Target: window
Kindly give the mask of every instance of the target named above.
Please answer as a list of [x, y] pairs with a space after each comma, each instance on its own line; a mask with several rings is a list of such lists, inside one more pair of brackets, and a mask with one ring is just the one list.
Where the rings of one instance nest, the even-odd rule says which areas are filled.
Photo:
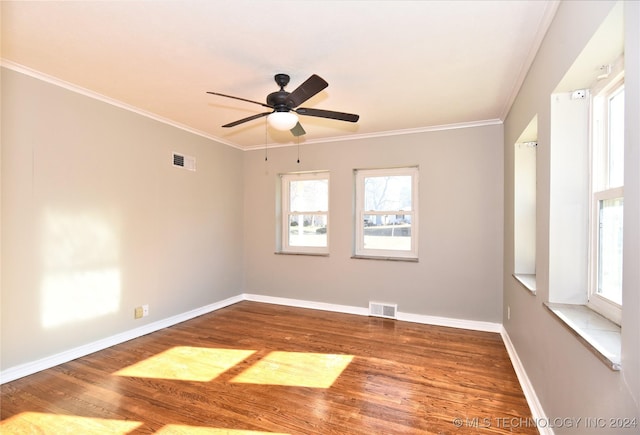
[[516, 142], [514, 152], [514, 277], [527, 289], [534, 294], [536, 293], [536, 246], [537, 180], [536, 176], [537, 166], [537, 116], [535, 116], [522, 133]]
[[282, 190], [282, 251], [293, 253], [328, 253], [328, 235], [329, 227], [328, 223], [329, 197], [329, 172], [316, 172], [314, 173], [281, 174]]
[[418, 254], [418, 167], [402, 168], [367, 170], [355, 170], [356, 186], [356, 227], [355, 256], [418, 259]]
[[623, 184], [623, 156], [624, 48], [624, 2], [617, 2], [551, 94], [550, 105], [549, 154], [546, 158], [549, 202], [548, 207], [548, 264], [542, 265], [548, 268], [548, 300], [543, 304], [596, 355], [613, 370], [620, 370], [622, 352], [620, 323], [622, 309], [622, 213], [624, 201]]
[[591, 227], [590, 262], [591, 273], [589, 301], [590, 307], [620, 324], [622, 300], [622, 254], [624, 183], [624, 85], [623, 79], [617, 78], [607, 82], [603, 88], [594, 95], [592, 107], [592, 150]]

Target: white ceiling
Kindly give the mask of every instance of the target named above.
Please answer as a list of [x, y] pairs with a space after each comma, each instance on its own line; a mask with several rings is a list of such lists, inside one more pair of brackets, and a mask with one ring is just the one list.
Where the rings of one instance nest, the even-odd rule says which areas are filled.
[[273, 79], [274, 73], [290, 74], [289, 93], [315, 72], [326, 80], [330, 86], [301, 106], [360, 114], [358, 124], [305, 116], [300, 117], [307, 134], [300, 138], [300, 144], [499, 122], [505, 117], [557, 7], [558, 1], [278, 1], [223, 1], [94, 1], [2, 2], [2, 65], [27, 72], [155, 117], [235, 147], [246, 149], [265, 146], [298, 143], [289, 132], [267, 131], [264, 117], [226, 130], [222, 125], [266, 110], [261, 106], [207, 94], [209, 90], [259, 101], [278, 88]]

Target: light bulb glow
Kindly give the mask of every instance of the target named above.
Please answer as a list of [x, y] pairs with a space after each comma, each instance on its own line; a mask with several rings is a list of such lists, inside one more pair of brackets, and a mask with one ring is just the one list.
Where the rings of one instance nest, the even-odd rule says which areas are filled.
[[269, 124], [274, 128], [278, 130], [290, 130], [298, 124], [298, 118], [296, 114], [292, 112], [274, 112], [267, 116]]

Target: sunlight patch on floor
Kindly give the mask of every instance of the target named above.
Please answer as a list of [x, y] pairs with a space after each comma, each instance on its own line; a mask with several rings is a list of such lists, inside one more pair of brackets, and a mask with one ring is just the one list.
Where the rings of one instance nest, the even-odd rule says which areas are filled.
[[329, 388], [347, 367], [353, 359], [352, 355], [288, 352], [274, 351], [234, 378], [231, 382], [272, 385], [319, 388]]
[[34, 412], [24, 412], [0, 422], [0, 433], [13, 434], [41, 434], [46, 435], [75, 434], [127, 434], [142, 425], [142, 422], [73, 416], [67, 415], [59, 415]]
[[257, 431], [233, 429], [213, 428], [171, 424], [164, 427], [154, 434], [167, 435], [268, 435], [288, 435], [283, 433], [278, 433]]
[[120, 376], [190, 381], [209, 382], [256, 352], [251, 350], [207, 348], [181, 346], [175, 347], [118, 371], [114, 374]]

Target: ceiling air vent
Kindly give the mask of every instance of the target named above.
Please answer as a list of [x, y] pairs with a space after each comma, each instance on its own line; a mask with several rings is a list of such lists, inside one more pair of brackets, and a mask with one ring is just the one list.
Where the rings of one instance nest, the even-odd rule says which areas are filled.
[[173, 166], [180, 167], [184, 168], [188, 170], [195, 171], [196, 169], [196, 161], [194, 157], [182, 155], [174, 152], [173, 155]]
[[385, 318], [396, 319], [397, 304], [387, 304], [375, 302], [369, 302], [369, 316], [381, 317]]

